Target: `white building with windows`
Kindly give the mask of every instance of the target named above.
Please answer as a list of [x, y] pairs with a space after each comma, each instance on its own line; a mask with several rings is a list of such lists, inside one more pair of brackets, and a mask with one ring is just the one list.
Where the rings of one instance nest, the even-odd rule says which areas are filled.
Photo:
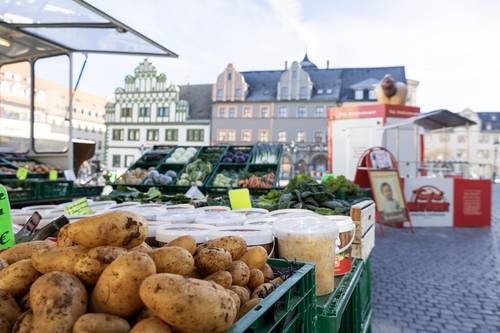
[[109, 169], [127, 168], [147, 150], [156, 145], [201, 146], [208, 145], [210, 141], [210, 120], [211, 84], [177, 86], [168, 81], [165, 74], [158, 74], [152, 63], [146, 59], [135, 68], [134, 75], [126, 75], [124, 87], [117, 88], [115, 92], [115, 102], [106, 105], [106, 164]]

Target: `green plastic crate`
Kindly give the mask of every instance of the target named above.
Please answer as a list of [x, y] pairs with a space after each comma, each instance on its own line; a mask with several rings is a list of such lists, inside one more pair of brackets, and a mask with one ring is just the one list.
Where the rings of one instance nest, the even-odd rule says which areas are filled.
[[54, 199], [61, 198], [70, 197], [72, 196], [73, 182], [69, 181], [64, 181], [42, 181], [34, 182], [36, 191], [36, 196], [38, 200]]
[[360, 277], [359, 288], [359, 295], [360, 299], [361, 313], [363, 317], [371, 310], [371, 278], [370, 257], [364, 263], [364, 268], [362, 272]]
[[[301, 266], [299, 270], [288, 279], [268, 296], [258, 305], [237, 321], [226, 333], [238, 333], [242, 332], [249, 333], [277, 333], [284, 332], [288, 333], [297, 332], [306, 333], [315, 331], [315, 274], [314, 265], [305, 263], [296, 263]], [[275, 259], [269, 259], [268, 264], [274, 267], [286, 267], [291, 264], [285, 260]]]
[[102, 186], [73, 186], [72, 189], [72, 196], [75, 197], [87, 197], [100, 196], [102, 192], [103, 188]]
[[336, 288], [334, 292], [328, 295], [318, 297], [316, 309], [317, 311], [317, 320], [316, 324], [318, 333], [323, 332], [345, 332], [350, 331], [340, 326], [352, 325], [356, 325], [356, 316], [361, 317], [361, 313], [354, 313], [354, 301], [359, 301], [359, 298], [351, 299], [357, 294], [359, 294], [359, 281], [364, 268], [363, 260], [359, 259], [353, 259], [352, 271], [336, 279]]

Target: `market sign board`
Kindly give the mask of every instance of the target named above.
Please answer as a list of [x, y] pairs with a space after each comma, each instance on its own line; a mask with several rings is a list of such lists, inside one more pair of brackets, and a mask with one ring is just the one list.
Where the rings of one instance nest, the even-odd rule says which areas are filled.
[[420, 178], [409, 178], [404, 181], [405, 196], [407, 200], [407, 205], [412, 223], [414, 227], [450, 227], [454, 226], [454, 179], [450, 178], [428, 178], [422, 177]]

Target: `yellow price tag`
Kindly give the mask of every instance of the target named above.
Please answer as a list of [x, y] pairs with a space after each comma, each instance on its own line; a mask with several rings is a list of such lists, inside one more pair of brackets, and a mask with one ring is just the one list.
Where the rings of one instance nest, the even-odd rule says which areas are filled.
[[49, 175], [49, 180], [52, 181], [56, 181], [58, 178], [58, 171], [56, 170], [50, 170]]
[[27, 178], [28, 174], [28, 170], [24, 167], [19, 167], [17, 170], [16, 175], [19, 180], [25, 180]]
[[76, 200], [69, 204], [68, 204], [64, 207], [64, 211], [66, 216], [71, 216], [88, 215], [93, 213], [93, 212], [88, 205], [88, 203], [87, 198], [83, 198]]
[[232, 209], [251, 208], [252, 208], [249, 190], [245, 188], [246, 189], [240, 189], [230, 190], [228, 193]]

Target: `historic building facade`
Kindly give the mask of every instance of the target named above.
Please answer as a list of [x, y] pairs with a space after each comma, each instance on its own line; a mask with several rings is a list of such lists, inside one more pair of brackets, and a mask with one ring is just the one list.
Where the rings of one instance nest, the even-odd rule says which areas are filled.
[[492, 178], [494, 171], [498, 175], [499, 171], [500, 161], [498, 157], [500, 142], [500, 112], [475, 112], [470, 109], [466, 109], [459, 113], [459, 114], [477, 123], [468, 127], [449, 128], [425, 133], [425, 160], [444, 161], [441, 165], [445, 168], [453, 168], [457, 172], [463, 172], [473, 177], [482, 178]]
[[408, 82], [408, 104], [415, 103], [415, 92], [419, 82], [407, 80], [404, 67], [358, 68], [319, 68], [309, 60], [307, 54], [301, 62], [294, 61], [289, 68], [286, 63], [284, 70], [252, 71], [240, 72], [230, 63], [217, 78], [212, 91], [212, 125], [211, 143], [252, 144], [259, 142], [270, 142], [283, 143], [285, 147], [282, 169], [283, 177], [288, 177], [296, 172], [303, 172], [319, 176], [327, 169], [327, 108], [349, 104], [376, 103], [374, 88], [385, 74], [391, 74], [397, 81]]
[[106, 164], [109, 169], [127, 168], [148, 149], [155, 145], [186, 145], [197, 146], [208, 145], [210, 140], [210, 121], [211, 85], [194, 85], [178, 86], [169, 82], [165, 74], [158, 74], [156, 69], [151, 62], [146, 59], [135, 68], [134, 75], [126, 75], [124, 87], [117, 88], [115, 92], [115, 101], [106, 105], [106, 143], [107, 147]]

